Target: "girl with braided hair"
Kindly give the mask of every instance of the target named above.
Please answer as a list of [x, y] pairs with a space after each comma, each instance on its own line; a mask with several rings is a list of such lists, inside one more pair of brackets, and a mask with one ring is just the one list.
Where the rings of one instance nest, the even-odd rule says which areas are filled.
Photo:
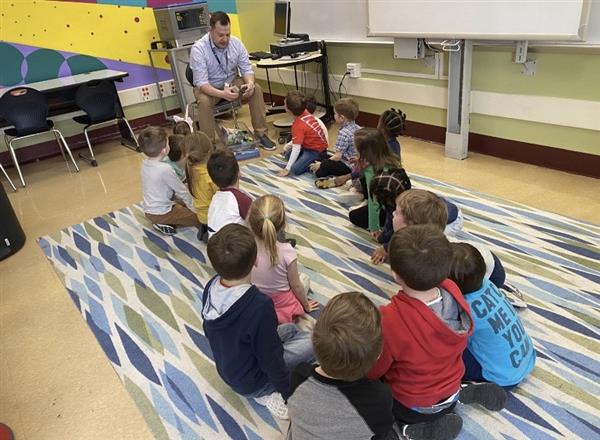
[[396, 205], [395, 201], [398, 196], [411, 188], [411, 183], [407, 174], [403, 168], [393, 168], [382, 172], [372, 178], [370, 183], [369, 190], [372, 197], [376, 199], [385, 215], [385, 222], [382, 230], [376, 239], [379, 244], [371, 256], [371, 261], [377, 265], [383, 263], [387, 256], [387, 246], [393, 233], [393, 213]]
[[377, 128], [382, 131], [390, 148], [390, 150], [400, 158], [401, 154], [400, 146], [397, 137], [404, 133], [406, 116], [402, 111], [391, 108], [391, 109], [384, 111], [380, 117]]
[[255, 236], [257, 244], [257, 259], [251, 274], [252, 283], [263, 293], [270, 297], [273, 301], [279, 324], [289, 323], [306, 312], [312, 312], [318, 308], [318, 302], [308, 299], [309, 281], [308, 277], [298, 271], [297, 253], [290, 243], [281, 240], [285, 235], [286, 218], [284, 204], [279, 197], [272, 195], [265, 195], [255, 200], [250, 207], [247, 219], [247, 223]]

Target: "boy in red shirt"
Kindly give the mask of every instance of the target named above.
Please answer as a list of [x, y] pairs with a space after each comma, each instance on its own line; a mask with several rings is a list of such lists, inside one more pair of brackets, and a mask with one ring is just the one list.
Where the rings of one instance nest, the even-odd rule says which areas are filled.
[[306, 110], [306, 99], [303, 93], [299, 91], [292, 91], [287, 94], [285, 101], [286, 110], [294, 115], [295, 119], [292, 125], [291, 132], [292, 136], [291, 145], [291, 149], [287, 150], [284, 154], [288, 162], [285, 168], [277, 174], [282, 177], [290, 174], [295, 175], [300, 175], [307, 171], [310, 165], [317, 160], [325, 159], [325, 156], [328, 145], [327, 140], [327, 136], [322, 127], [313, 115]]
[[453, 259], [453, 252], [449, 242], [438, 228], [431, 225], [417, 225], [404, 228], [394, 233], [389, 244], [389, 258], [393, 277], [402, 288], [391, 300], [390, 304], [380, 307], [382, 318], [381, 324], [384, 340], [382, 353], [367, 376], [371, 379], [381, 378], [390, 386], [394, 400], [393, 412], [404, 436], [411, 439], [446, 440], [455, 439], [462, 427], [462, 419], [452, 411], [459, 400], [463, 404], [478, 403], [490, 410], [502, 410], [506, 401], [506, 392], [494, 384], [469, 384], [461, 388], [461, 382], [464, 372], [462, 354], [466, 347], [468, 336], [473, 332], [473, 322], [469, 308], [456, 284], [448, 279]]

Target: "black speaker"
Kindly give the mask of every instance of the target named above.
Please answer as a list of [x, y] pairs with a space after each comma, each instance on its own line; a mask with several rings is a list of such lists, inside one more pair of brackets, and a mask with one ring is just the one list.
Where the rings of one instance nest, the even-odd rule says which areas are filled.
[[15, 253], [22, 248], [25, 243], [26, 237], [22, 229], [2, 184], [0, 184], [0, 261]]

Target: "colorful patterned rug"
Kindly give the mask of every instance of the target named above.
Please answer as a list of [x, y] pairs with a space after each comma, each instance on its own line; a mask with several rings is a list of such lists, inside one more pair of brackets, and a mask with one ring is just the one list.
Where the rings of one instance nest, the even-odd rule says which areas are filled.
[[[39, 243], [157, 439], [282, 439], [288, 426], [273, 419], [264, 408], [232, 392], [219, 377], [215, 369], [209, 344], [202, 331], [199, 294], [213, 272], [206, 258], [205, 245], [196, 240], [196, 231], [188, 228], [169, 238], [156, 234], [137, 204], [78, 224], [39, 239]], [[531, 307], [520, 314], [538, 352], [538, 363], [532, 375], [510, 395], [506, 409], [497, 414], [470, 407], [458, 408], [465, 421], [461, 439], [600, 439], [600, 250], [600, 227], [419, 176], [412, 175], [415, 186], [429, 189], [458, 203], [465, 216], [464, 237], [488, 244], [504, 262], [509, 280], [523, 291]], [[275, 158], [244, 166], [241, 187], [255, 196], [274, 192], [283, 199], [289, 212], [288, 235], [297, 239], [300, 262], [310, 275], [314, 298], [323, 304], [340, 292], [351, 290], [365, 291], [375, 303], [382, 304], [397, 290], [386, 267], [371, 265], [369, 256], [374, 247], [367, 233], [352, 226], [347, 219], [347, 208], [335, 202], [335, 190], [317, 190], [309, 177], [279, 179], [273, 174], [283, 163]]]

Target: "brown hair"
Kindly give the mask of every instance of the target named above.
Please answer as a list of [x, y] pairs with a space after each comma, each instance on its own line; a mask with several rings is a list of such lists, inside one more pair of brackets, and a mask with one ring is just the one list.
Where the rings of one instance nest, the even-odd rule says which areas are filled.
[[190, 125], [185, 121], [181, 120], [177, 122], [176, 122], [173, 129], [173, 134], [178, 135], [182, 135], [186, 136], [192, 133]]
[[381, 205], [391, 213], [395, 208], [396, 198], [405, 191], [411, 189], [411, 182], [407, 174], [403, 168], [393, 168], [375, 175], [372, 179], [369, 185], [369, 192], [377, 201]]
[[382, 351], [383, 343], [380, 314], [377, 308], [364, 294], [357, 292], [346, 292], [338, 295], [331, 299], [318, 318], [313, 331], [312, 339], [315, 355], [325, 373], [337, 379], [348, 381], [353, 381], [363, 378], [370, 369]]
[[305, 96], [301, 91], [294, 90], [287, 93], [285, 100], [285, 104], [287, 108], [293, 115], [298, 116], [302, 114], [306, 108], [306, 100]]
[[206, 163], [213, 148], [212, 143], [206, 134], [202, 132], [194, 132], [184, 138], [184, 147], [187, 153], [187, 157], [185, 170], [186, 174], [188, 188], [191, 194], [195, 197], [194, 190], [194, 182], [196, 178], [193, 168], [198, 164]]
[[447, 224], [448, 214], [446, 205], [441, 198], [431, 191], [420, 189], [412, 189], [401, 194], [396, 200], [396, 204], [402, 214], [407, 225], [417, 225], [430, 224], [436, 226], [443, 232]]
[[480, 289], [485, 276], [486, 268], [485, 262], [479, 251], [473, 246], [467, 243], [451, 243], [454, 257], [450, 277], [459, 287], [463, 295], [471, 293]]
[[380, 131], [374, 128], [359, 128], [354, 134], [354, 143], [361, 160], [372, 166], [375, 171], [381, 171], [386, 167], [401, 168], [401, 164], [398, 158], [391, 152], [383, 135]]
[[207, 169], [212, 181], [221, 189], [229, 187], [233, 185], [238, 181], [239, 175], [239, 166], [233, 152], [228, 148], [218, 148], [210, 156], [207, 163]]
[[223, 26], [227, 26], [231, 23], [228, 14], [222, 11], [215, 11], [210, 14], [210, 18], [209, 23], [211, 28], [214, 28], [217, 22]]
[[264, 195], [253, 201], [249, 209], [247, 220], [249, 227], [255, 235], [264, 245], [270, 257], [271, 265], [275, 266], [278, 260], [277, 249], [277, 236], [280, 230], [284, 229], [286, 222], [285, 210], [283, 202], [279, 197], [272, 195]]
[[168, 136], [169, 146], [169, 151], [168, 156], [171, 161], [176, 162], [180, 160], [185, 151], [184, 142], [185, 136], [176, 134]]
[[453, 258], [453, 252], [449, 242], [442, 232], [436, 227], [432, 225], [412, 225], [393, 233], [389, 246], [389, 259], [391, 268], [404, 282], [407, 286], [418, 291], [425, 291], [438, 285], [449, 276]]
[[160, 153], [167, 145], [167, 133], [162, 127], [152, 127], [152, 126], [144, 129], [138, 136], [138, 142], [143, 153], [149, 157], [157, 157]]
[[227, 280], [238, 280], [243, 278], [251, 272], [252, 268], [255, 263], [257, 254], [257, 248], [255, 239], [251, 231], [246, 227], [242, 225], [233, 223], [224, 226], [209, 239], [207, 246], [207, 252], [210, 262], [217, 273], [223, 278]]
[[357, 101], [351, 98], [342, 98], [335, 103], [334, 108], [335, 112], [344, 117], [350, 121], [354, 121], [358, 118], [359, 112], [359, 105]]

